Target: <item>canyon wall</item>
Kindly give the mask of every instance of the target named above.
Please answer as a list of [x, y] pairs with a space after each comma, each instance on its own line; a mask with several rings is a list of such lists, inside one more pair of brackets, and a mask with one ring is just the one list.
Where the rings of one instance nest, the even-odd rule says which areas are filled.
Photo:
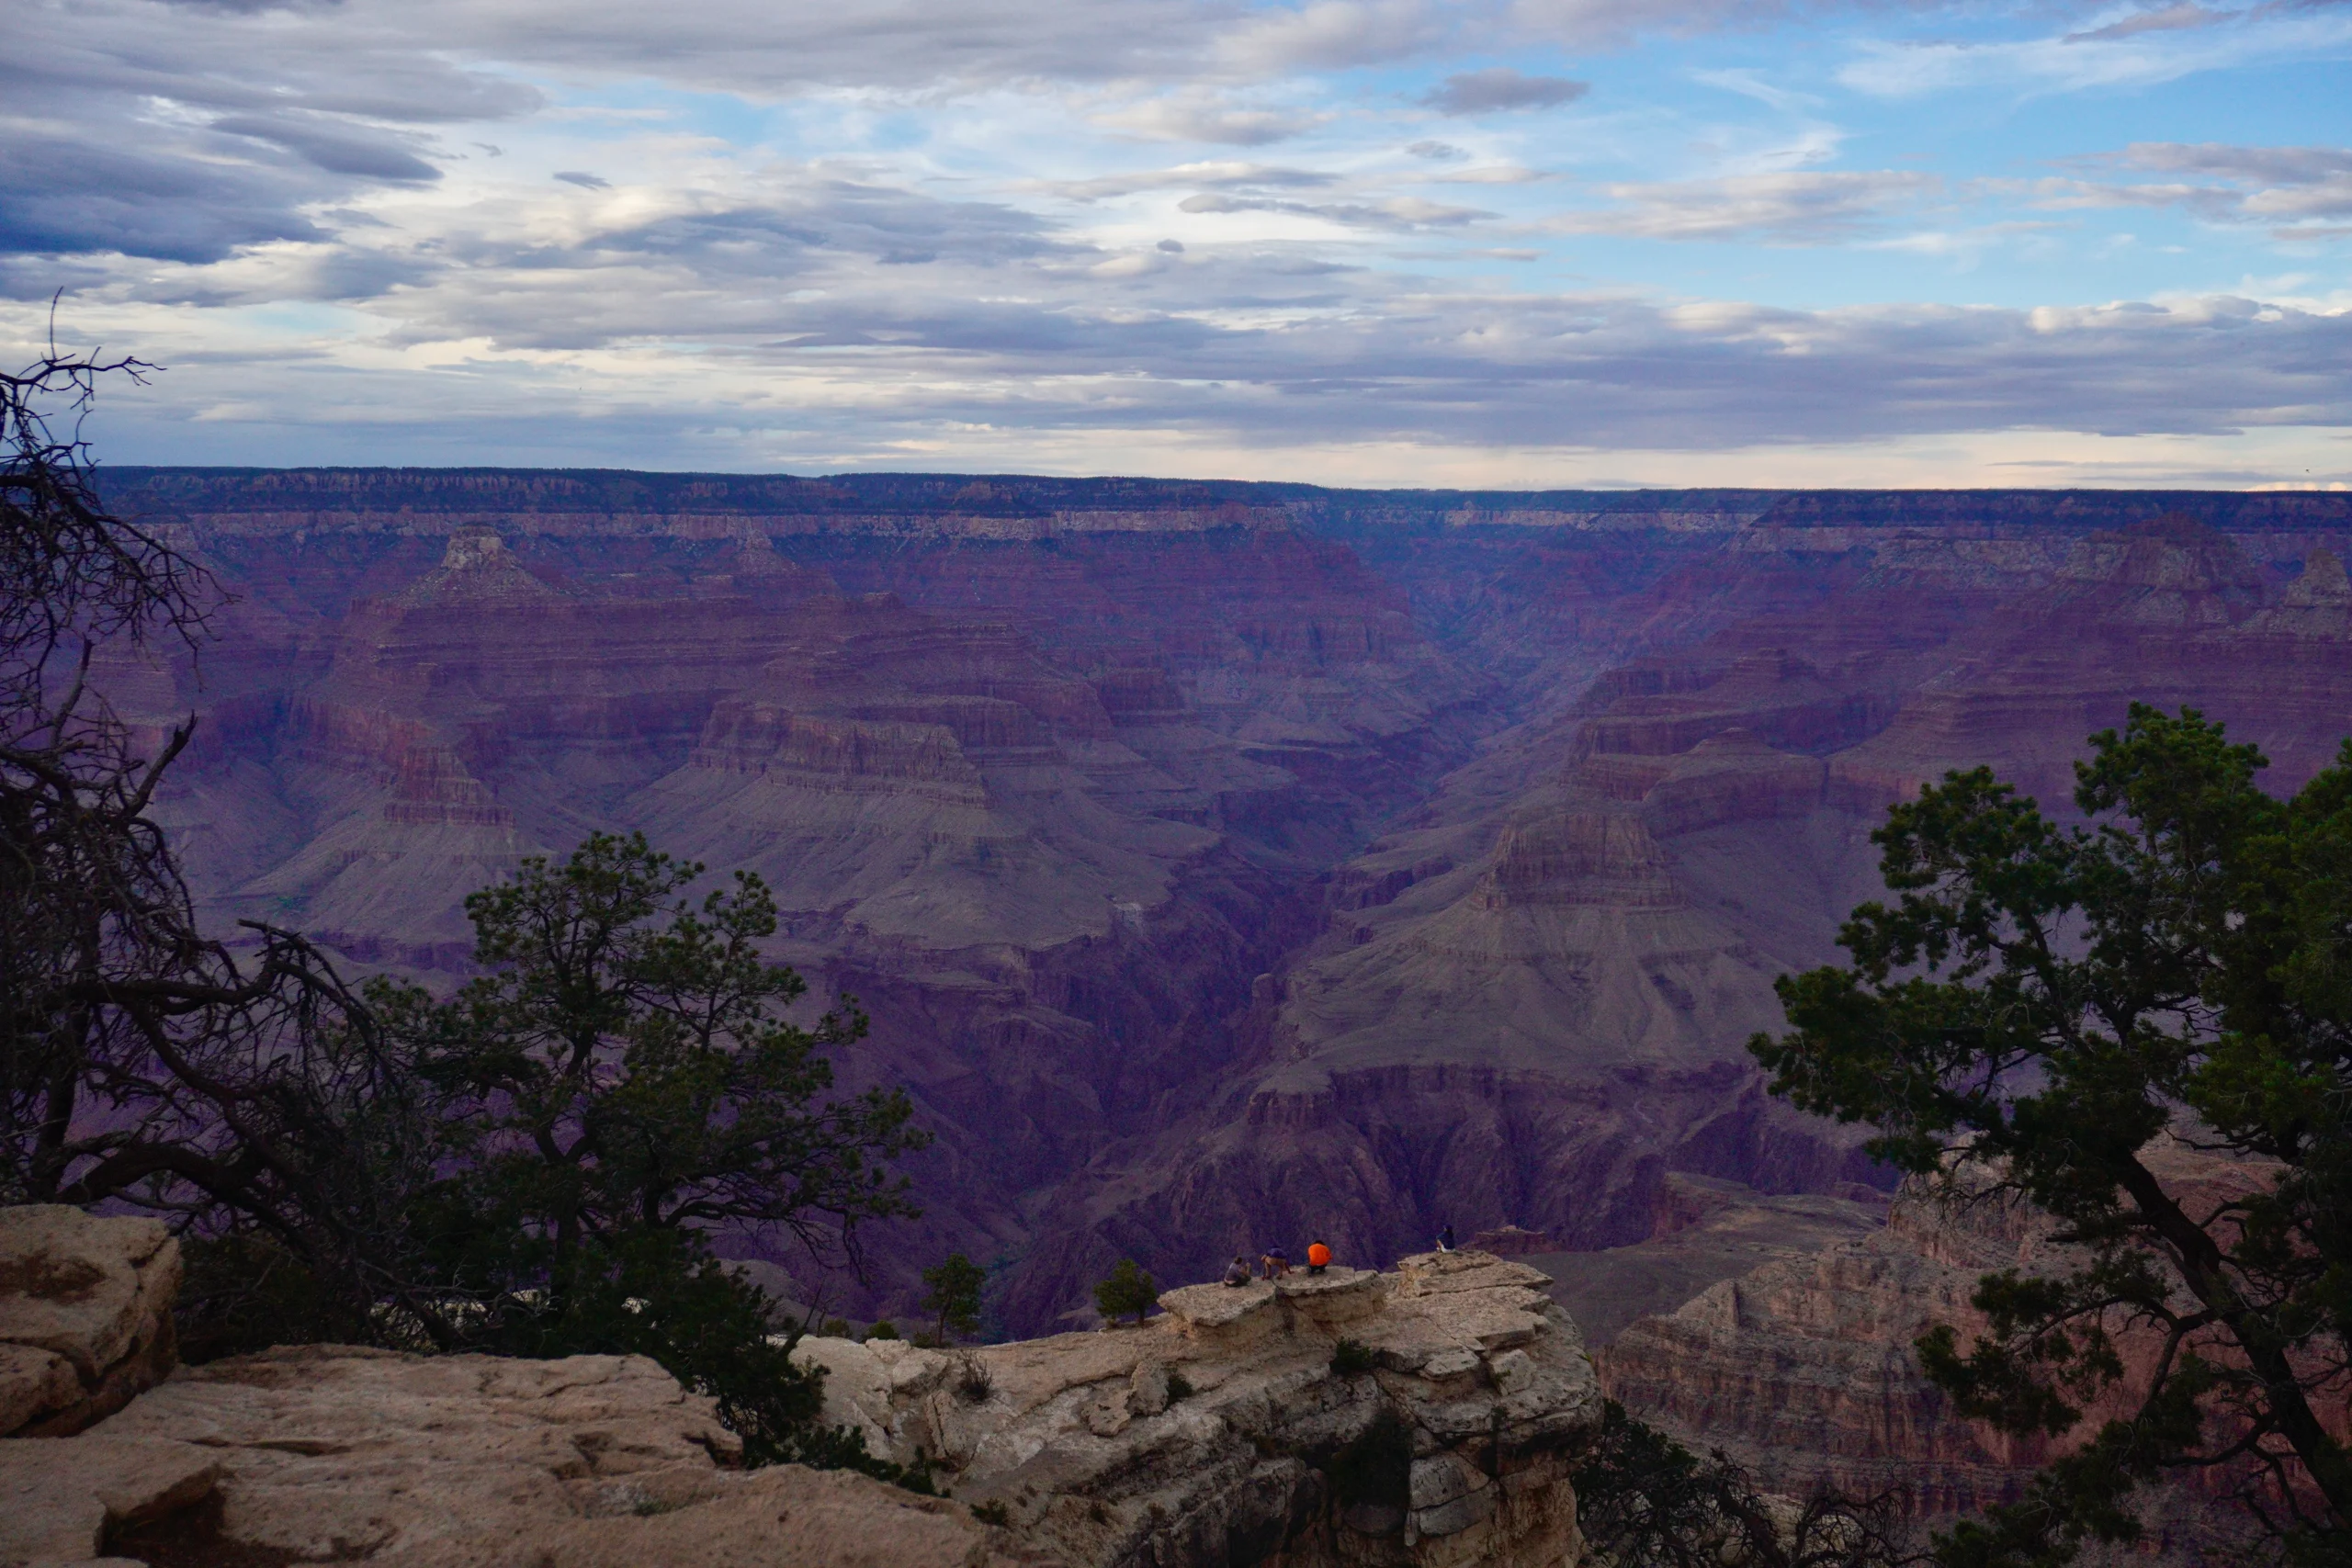
[[906, 1082], [940, 1140], [916, 1170], [929, 1212], [877, 1245], [872, 1282], [804, 1277], [828, 1312], [904, 1313], [920, 1267], [956, 1247], [988, 1263], [997, 1323], [1035, 1333], [1084, 1313], [1087, 1285], [1124, 1254], [1170, 1278], [1208, 1278], [1233, 1252], [1322, 1235], [1351, 1262], [1419, 1252], [1436, 1233], [1520, 1225], [1582, 1249], [1642, 1240], [1674, 1171], [1791, 1195], [1884, 1186], [1851, 1137], [1765, 1098], [1742, 1043], [1779, 1021], [1772, 976], [1833, 956], [1836, 921], [1877, 887], [1868, 832], [1887, 804], [1948, 767], [1992, 762], [2063, 811], [2071, 760], [2134, 698], [2201, 706], [2268, 750], [2282, 787], [2321, 767], [2352, 727], [2352, 499], [2328, 495], [1344, 492], [1290, 486], [923, 476], [786, 478], [499, 471], [116, 469], [109, 494], [189, 547], [230, 592], [200, 663], [113, 655], [100, 679], [124, 714], [153, 732], [191, 710], [202, 720], [164, 807], [213, 919], [262, 918], [317, 932], [351, 962], [452, 983], [467, 963], [464, 893], [594, 829], [641, 829], [673, 853], [765, 876], [786, 912], [776, 954], [871, 1012], [874, 1035], [841, 1061], [844, 1083]]
[[[1952, 1325], [1964, 1347], [1989, 1325], [1972, 1300], [1983, 1277], [2009, 1269], [2054, 1277], [2083, 1266], [2084, 1254], [2061, 1243], [2056, 1224], [1995, 1186], [1984, 1171], [1962, 1168], [1949, 1180], [1906, 1182], [1883, 1227], [1804, 1256], [1783, 1257], [1709, 1286], [1673, 1310], [1634, 1319], [1594, 1355], [1607, 1393], [1695, 1449], [1724, 1450], [1767, 1489], [1802, 1497], [1824, 1486], [1860, 1498], [1890, 1494], [1926, 1525], [1948, 1526], [1956, 1517], [2020, 1497], [2038, 1468], [2138, 1407], [2164, 1344], [2162, 1328], [2115, 1314], [2109, 1323], [2123, 1379], [2085, 1404], [2081, 1421], [2058, 1436], [2013, 1436], [1961, 1417], [1921, 1370], [1913, 1343], [1935, 1325]], [[2231, 1495], [2251, 1481], [2250, 1468], [2224, 1466], [2149, 1487], [2136, 1501], [2149, 1531], [2131, 1555], [2167, 1562], [2224, 1561], [2260, 1533]], [[2268, 1181], [2273, 1173], [2166, 1140], [2144, 1151], [2149, 1167], [2191, 1212], [2208, 1213]], [[2346, 1431], [2347, 1413], [2338, 1392], [2319, 1391], [2316, 1409], [2330, 1431]], [[2190, 1346], [2225, 1364], [2235, 1356], [2217, 1336]]]

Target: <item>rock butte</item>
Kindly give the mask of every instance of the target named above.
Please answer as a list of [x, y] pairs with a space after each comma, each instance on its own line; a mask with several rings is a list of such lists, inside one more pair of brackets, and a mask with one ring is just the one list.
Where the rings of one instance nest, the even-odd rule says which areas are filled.
[[[1408, 1258], [1394, 1275], [1347, 1269], [1239, 1288], [1192, 1286], [1163, 1296], [1164, 1314], [1139, 1326], [941, 1353], [899, 1342], [805, 1341], [803, 1354], [828, 1369], [828, 1417], [865, 1432], [874, 1451], [931, 1461], [955, 1498], [923, 1497], [858, 1476], [782, 1465], [748, 1472], [711, 1406], [642, 1358], [582, 1356], [549, 1361], [406, 1355], [345, 1347], [290, 1348], [182, 1370], [76, 1437], [0, 1438], [0, 1563], [365, 1562], [389, 1568], [597, 1568], [650, 1562], [835, 1568], [1012, 1565], [1469, 1564], [1569, 1568], [1583, 1556], [1569, 1472], [1599, 1427], [1599, 1385], [1573, 1323], [1544, 1293], [1544, 1275], [1488, 1255], [1464, 1252]], [[1384, 1418], [1401, 1423], [1411, 1452], [1392, 1490], [1343, 1497], [1329, 1478], [1336, 1460]], [[85, 1221], [74, 1256], [127, 1268], [153, 1252], [150, 1221]], [[0, 1303], [24, 1323], [83, 1288], [18, 1269]], [[0, 1263], [55, 1253], [20, 1224]], [[1342, 1337], [1363, 1345], [1369, 1365], [1341, 1372], [1333, 1360]]]
[[2199, 705], [2267, 749], [2279, 786], [2308, 777], [2352, 728], [2352, 497], [2091, 492], [1467, 494], [1117, 480], [354, 470], [290, 473], [112, 469], [115, 494], [191, 547], [236, 593], [202, 671], [117, 657], [102, 677], [122, 710], [152, 727], [198, 708], [204, 721], [165, 807], [208, 908], [321, 932], [352, 961], [450, 979], [466, 962], [462, 893], [594, 828], [641, 828], [673, 852], [769, 878], [789, 922], [777, 953], [865, 1003], [876, 1032], [841, 1063], [845, 1085], [904, 1081], [941, 1139], [914, 1170], [931, 1212], [884, 1247], [876, 1288], [831, 1298], [858, 1317], [911, 1314], [919, 1268], [952, 1248], [998, 1260], [989, 1305], [1012, 1332], [1056, 1329], [1121, 1255], [1168, 1279], [1211, 1277], [1235, 1251], [1321, 1233], [1346, 1257], [1387, 1258], [1510, 1224], [1576, 1250], [1644, 1243], [1675, 1172], [1823, 1198], [1884, 1184], [1847, 1132], [1793, 1115], [1764, 1095], [1743, 1043], [1780, 1021], [1772, 977], [1832, 957], [1838, 919], [1878, 888], [1869, 832], [1888, 803], [1951, 767], [1992, 763], [2063, 813], [2083, 739], [2137, 699]]

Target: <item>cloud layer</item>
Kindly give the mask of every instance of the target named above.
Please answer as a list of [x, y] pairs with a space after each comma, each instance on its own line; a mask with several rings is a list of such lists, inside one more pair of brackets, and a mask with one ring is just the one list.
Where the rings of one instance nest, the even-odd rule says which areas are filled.
[[[2104, 7], [1990, 26], [1908, 6], [1792, 16], [1776, 5], [1685, 0], [1626, 9], [1565, 0], [1342, 0], [839, 6], [720, 0], [656, 14], [603, 0], [548, 11], [501, 1], [27, 0], [0, 67], [0, 325], [27, 352], [62, 287], [62, 326], [175, 366], [121, 420], [126, 460], [565, 460], [711, 466], [1241, 467], [1346, 479], [1372, 446], [1417, 455], [1434, 483], [1666, 473], [1640, 453], [1819, 453], [1824, 484], [1876, 443], [1899, 445], [1923, 481], [1965, 482], [2070, 433], [2091, 449], [2156, 442], [2177, 478], [2352, 479], [2351, 151], [2344, 135], [2173, 137], [2156, 88], [2142, 115], [2115, 83], [2352, 44], [2352, 8]], [[1940, 127], [2033, 115], [2030, 99], [1980, 85], [1982, 61], [2066, 59], [2113, 104], [2080, 141], [2018, 133], [1981, 153]]]

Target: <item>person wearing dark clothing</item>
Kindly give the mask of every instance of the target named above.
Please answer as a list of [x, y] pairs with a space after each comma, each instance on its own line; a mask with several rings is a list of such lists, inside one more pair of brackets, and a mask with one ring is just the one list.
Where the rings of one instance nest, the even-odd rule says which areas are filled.
[[1272, 1280], [1286, 1275], [1289, 1271], [1290, 1266], [1286, 1253], [1278, 1246], [1268, 1250], [1262, 1260], [1264, 1278]]
[[1253, 1277], [1252, 1269], [1246, 1257], [1238, 1255], [1234, 1259], [1223, 1278], [1223, 1284], [1228, 1287], [1238, 1287], [1250, 1284]]
[[1455, 1249], [1455, 1235], [1453, 1227], [1450, 1224], [1442, 1228], [1438, 1242], [1438, 1250], [1449, 1252]]

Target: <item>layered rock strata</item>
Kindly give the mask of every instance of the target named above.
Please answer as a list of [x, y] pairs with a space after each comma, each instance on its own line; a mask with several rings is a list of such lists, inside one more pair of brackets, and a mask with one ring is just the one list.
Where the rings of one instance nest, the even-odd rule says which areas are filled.
[[203, 670], [110, 658], [99, 683], [150, 730], [204, 710], [163, 806], [209, 912], [302, 928], [360, 961], [452, 981], [467, 965], [463, 894], [593, 829], [643, 829], [672, 852], [768, 879], [788, 924], [775, 954], [867, 1004], [875, 1032], [839, 1063], [844, 1087], [905, 1083], [939, 1140], [917, 1164], [931, 1213], [884, 1248], [874, 1289], [830, 1283], [829, 1310], [904, 1317], [922, 1297], [918, 1262], [953, 1249], [992, 1258], [992, 1321], [1017, 1334], [1058, 1326], [1121, 1256], [1174, 1278], [1213, 1273], [1234, 1251], [1323, 1234], [1348, 1256], [1386, 1258], [1510, 1222], [1584, 1250], [1643, 1243], [1661, 1181], [1686, 1171], [1789, 1196], [1883, 1180], [1850, 1136], [1770, 1100], [1743, 1043], [1782, 1022], [1772, 979], [1835, 958], [1838, 921], [1880, 888], [1870, 832], [1888, 803], [1950, 768], [1990, 764], [2063, 813], [2084, 739], [2141, 699], [2202, 707], [2276, 759], [2273, 784], [2298, 784], [2352, 731], [2352, 501], [2324, 495], [1961, 493], [1441, 494], [1128, 480], [359, 471], [239, 474], [113, 470], [125, 501], [193, 547], [233, 593]]
[[[1392, 1275], [1344, 1269], [1237, 1287], [1198, 1284], [1163, 1294], [1164, 1314], [1139, 1325], [948, 1353], [891, 1341], [804, 1340], [802, 1354], [827, 1369], [828, 1417], [863, 1432], [870, 1448], [906, 1462], [931, 1461], [958, 1499], [1003, 1508], [1018, 1534], [1076, 1563], [1457, 1564], [1566, 1568], [1581, 1558], [1570, 1473], [1598, 1427], [1600, 1393], [1574, 1322], [1546, 1296], [1544, 1274], [1488, 1255], [1467, 1251], [1411, 1256]], [[1389, 1480], [1342, 1480], [1397, 1422], [1409, 1447]]]
[[[1971, 1300], [1984, 1275], [2006, 1270], [2060, 1276], [2083, 1264], [2081, 1253], [2062, 1244], [2056, 1223], [1965, 1168], [1951, 1182], [1906, 1186], [1883, 1228], [1804, 1258], [1783, 1258], [1711, 1286], [1675, 1310], [1632, 1322], [1596, 1358], [1608, 1393], [1695, 1448], [1724, 1450], [1770, 1490], [1800, 1496], [1823, 1484], [1861, 1497], [1891, 1493], [1914, 1513], [1944, 1519], [2018, 1497], [2039, 1467], [2137, 1407], [2163, 1340], [2155, 1327], [2118, 1315], [2108, 1323], [2125, 1375], [2086, 1404], [2082, 1420], [2058, 1437], [2012, 1436], [1960, 1417], [1921, 1370], [1913, 1342], [1933, 1325], [1952, 1325], [1965, 1347], [1987, 1324]], [[2227, 1470], [2193, 1473], [2135, 1501], [2151, 1527], [2144, 1550], [2194, 1562], [2211, 1542], [2252, 1540], [2256, 1526], [2226, 1498], [2244, 1474]], [[2190, 1212], [2211, 1213], [2270, 1178], [2262, 1168], [2167, 1141], [2143, 1152], [2149, 1168]], [[2323, 1389], [2317, 1402], [2322, 1420], [2338, 1433], [2352, 1429], [2339, 1393]], [[2190, 1344], [2222, 1362], [2234, 1356], [2228, 1344], [2212, 1338]]]
[[159, 1220], [125, 1217], [99, 1218], [65, 1204], [0, 1207], [0, 1436], [54, 1436], [76, 1432], [115, 1412], [171, 1371], [175, 1354], [172, 1310], [182, 1274], [178, 1245]]

